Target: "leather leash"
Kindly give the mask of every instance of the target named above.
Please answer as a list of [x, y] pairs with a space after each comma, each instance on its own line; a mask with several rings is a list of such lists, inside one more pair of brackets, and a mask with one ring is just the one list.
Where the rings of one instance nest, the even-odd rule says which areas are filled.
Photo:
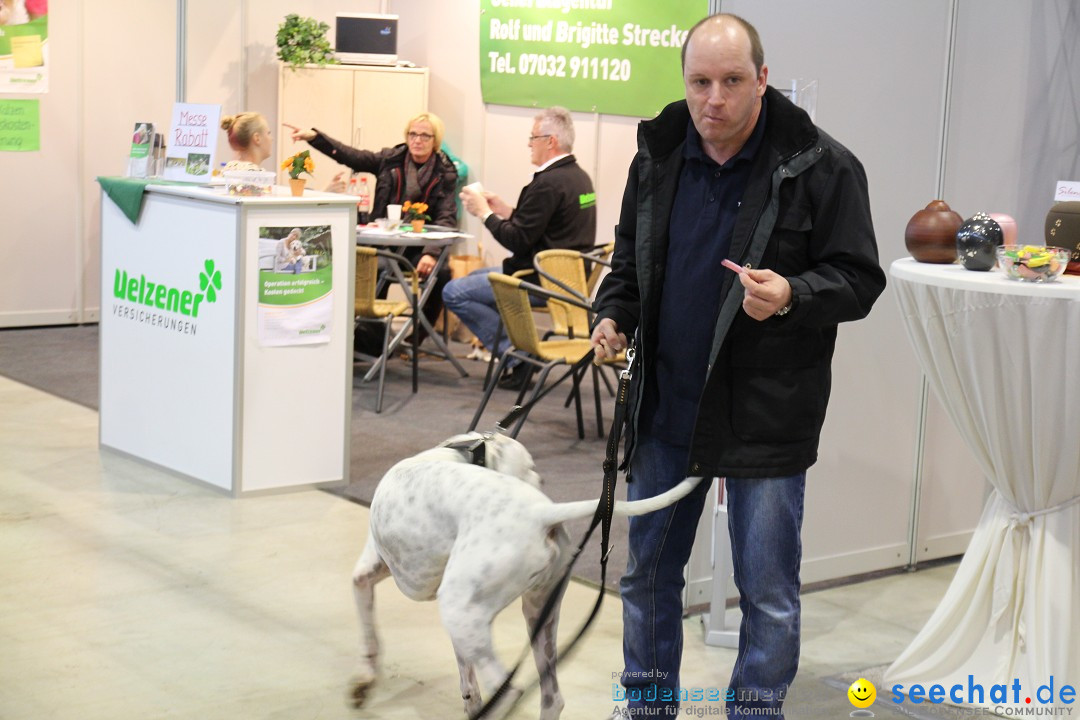
[[[635, 349], [629, 347], [626, 352], [627, 367], [620, 372], [612, 426], [607, 439], [606, 455], [603, 465], [603, 486], [598, 505], [588, 529], [572, 556], [561, 579], [549, 595], [529, 636], [529, 643], [501, 685], [470, 720], [479, 720], [487, 716], [492, 708], [510, 689], [512, 680], [529, 654], [540, 631], [562, 598], [563, 592], [570, 578], [572, 569], [595, 529], [601, 527], [600, 585], [597, 599], [588, 617], [571, 641], [559, 652], [552, 666], [541, 672], [541, 677], [554, 670], [559, 661], [569, 656], [598, 615], [603, 601], [608, 556], [610, 552], [610, 530], [614, 507], [618, 468], [618, 450], [624, 422]], [[546, 391], [524, 406], [517, 406], [496, 426], [503, 430], [544, 395]], [[568, 371], [575, 372], [587, 366], [593, 356], [591, 350]], [[526, 693], [523, 692], [506, 710], [511, 711]]]

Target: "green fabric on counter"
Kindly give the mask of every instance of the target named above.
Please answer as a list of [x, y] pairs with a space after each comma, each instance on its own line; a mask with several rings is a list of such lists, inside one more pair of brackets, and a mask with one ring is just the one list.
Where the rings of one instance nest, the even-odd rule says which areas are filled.
[[155, 179], [120, 177], [112, 177], [98, 176], [97, 180], [104, 191], [131, 222], [137, 224], [146, 187], [151, 184], [162, 185], [180, 185], [197, 186], [201, 183]]

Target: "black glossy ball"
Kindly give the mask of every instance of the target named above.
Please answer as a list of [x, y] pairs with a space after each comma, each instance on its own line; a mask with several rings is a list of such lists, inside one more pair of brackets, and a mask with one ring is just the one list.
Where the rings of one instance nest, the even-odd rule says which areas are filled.
[[996, 248], [1003, 243], [1003, 232], [999, 224], [986, 213], [980, 212], [964, 222], [956, 233], [957, 255], [961, 263], [966, 269], [976, 271], [987, 271], [993, 268], [996, 262]]

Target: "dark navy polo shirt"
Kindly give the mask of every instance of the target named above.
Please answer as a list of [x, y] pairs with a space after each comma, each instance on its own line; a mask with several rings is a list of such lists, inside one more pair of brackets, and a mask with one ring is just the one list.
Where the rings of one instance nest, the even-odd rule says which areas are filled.
[[763, 97], [759, 117], [750, 137], [738, 153], [721, 166], [707, 156], [701, 146], [701, 138], [691, 120], [683, 152], [685, 161], [680, 174], [669, 226], [669, 241], [659, 317], [657, 362], [652, 370], [654, 382], [648, 383], [640, 420], [647, 433], [670, 444], [685, 447], [690, 445], [699, 402], [707, 377], [707, 367], [717, 315], [719, 311], [722, 274], [732, 272], [721, 265], [721, 261], [728, 257], [735, 220], [764, 132], [766, 105]]

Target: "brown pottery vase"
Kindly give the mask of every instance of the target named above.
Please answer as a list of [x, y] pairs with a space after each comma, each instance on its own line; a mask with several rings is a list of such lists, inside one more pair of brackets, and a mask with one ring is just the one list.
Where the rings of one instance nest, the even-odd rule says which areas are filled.
[[1047, 215], [1045, 223], [1045, 241], [1048, 246], [1054, 246], [1063, 247], [1070, 250], [1071, 255], [1065, 271], [1067, 274], [1080, 275], [1080, 201], [1062, 201], [1053, 205]]
[[425, 221], [421, 219], [411, 220], [411, 225], [413, 232], [418, 233], [422, 232], [424, 225]]
[[298, 197], [303, 196], [306, 182], [306, 178], [290, 178], [289, 181], [292, 196]]
[[956, 232], [964, 222], [962, 217], [951, 209], [947, 203], [942, 200], [934, 200], [910, 219], [905, 230], [905, 246], [913, 258], [918, 262], [943, 264], [955, 262], [957, 258], [956, 239]]

